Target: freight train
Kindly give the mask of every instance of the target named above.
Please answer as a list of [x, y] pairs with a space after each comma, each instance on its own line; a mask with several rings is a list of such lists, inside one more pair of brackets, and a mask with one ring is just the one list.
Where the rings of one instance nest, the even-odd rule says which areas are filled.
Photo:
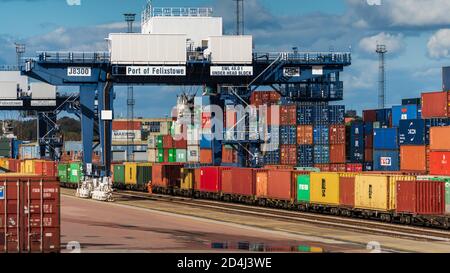
[[119, 189], [124, 189], [144, 191], [148, 189], [153, 193], [223, 201], [241, 203], [252, 205], [328, 214], [346, 217], [356, 217], [409, 225], [421, 225], [448, 229], [450, 225], [450, 177], [426, 176], [419, 174], [410, 174], [398, 172], [387, 173], [379, 172], [317, 172], [313, 170], [303, 169], [296, 170], [285, 166], [270, 166], [261, 169], [228, 167], [213, 167], [209, 166], [192, 168], [185, 168], [185, 164], [173, 163], [153, 164], [150, 183], [131, 183], [119, 182], [116, 178], [114, 186]]

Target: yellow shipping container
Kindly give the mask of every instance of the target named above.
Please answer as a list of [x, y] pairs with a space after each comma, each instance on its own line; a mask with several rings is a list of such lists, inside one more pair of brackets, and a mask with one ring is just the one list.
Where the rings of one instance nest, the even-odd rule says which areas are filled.
[[416, 176], [394, 175], [389, 176], [385, 175], [357, 175], [355, 179], [355, 208], [382, 211], [391, 211], [396, 209], [396, 181], [411, 181], [416, 179]]
[[25, 160], [24, 163], [24, 173], [29, 174], [35, 174], [35, 161], [33, 160]]
[[0, 167], [8, 170], [9, 168], [9, 160], [5, 158], [0, 158]]
[[137, 168], [138, 164], [136, 163], [124, 163], [125, 167], [125, 184], [129, 184], [136, 185], [137, 183]]
[[189, 190], [193, 189], [194, 179], [195, 175], [194, 174], [194, 170], [192, 169], [182, 169], [181, 172], [182, 177], [181, 182], [181, 186], [179, 187], [183, 190]]
[[311, 184], [310, 189], [311, 203], [323, 204], [330, 205], [339, 205], [340, 196], [339, 193], [339, 173], [331, 173], [322, 172], [318, 173], [310, 173], [310, 182]]

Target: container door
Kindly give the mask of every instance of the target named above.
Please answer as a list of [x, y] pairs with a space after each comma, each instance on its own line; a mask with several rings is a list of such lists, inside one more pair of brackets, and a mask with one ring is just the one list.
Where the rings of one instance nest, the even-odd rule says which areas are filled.
[[298, 175], [297, 178], [297, 200], [300, 202], [309, 202], [310, 200], [310, 179], [309, 175]]
[[0, 232], [0, 252], [15, 253], [19, 253], [21, 248], [20, 246], [21, 242], [20, 229], [20, 200], [21, 200], [19, 187], [20, 187], [18, 182], [7, 182], [5, 181], [0, 183], [0, 225], [2, 230]]

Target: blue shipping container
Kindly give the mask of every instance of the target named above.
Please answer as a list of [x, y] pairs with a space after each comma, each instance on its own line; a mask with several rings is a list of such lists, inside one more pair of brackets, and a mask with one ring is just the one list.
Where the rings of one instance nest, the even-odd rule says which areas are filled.
[[313, 131], [313, 143], [316, 145], [328, 145], [329, 143], [329, 128], [328, 126], [320, 125], [315, 125]]
[[399, 148], [398, 137], [398, 132], [397, 128], [381, 128], [379, 129], [374, 129], [374, 149], [381, 150], [394, 150]]
[[308, 125], [313, 124], [313, 116], [314, 106], [305, 106], [299, 105], [297, 108], [297, 124], [300, 125]]
[[314, 146], [312, 145], [299, 145], [297, 149], [297, 166], [300, 167], [313, 167], [314, 163]]
[[365, 150], [364, 143], [364, 125], [361, 123], [353, 123], [351, 127], [350, 138], [350, 155], [349, 155], [351, 163], [363, 163], [364, 159], [364, 148]]
[[373, 130], [374, 128], [373, 123], [365, 123], [364, 126], [364, 134], [367, 135], [371, 135], [373, 134]]
[[399, 141], [400, 145], [425, 145], [425, 132], [426, 134], [425, 125], [425, 120], [419, 119], [412, 119], [410, 120], [401, 120], [399, 128]]
[[211, 134], [202, 134], [202, 136], [200, 142], [200, 148], [203, 149], [211, 149], [213, 145], [213, 135]]
[[326, 125], [330, 124], [329, 117], [329, 106], [325, 105], [316, 105], [318, 106], [314, 106], [313, 115], [313, 123], [319, 125]]
[[376, 120], [382, 124], [385, 125], [389, 125], [392, 115], [392, 108], [388, 108], [390, 109], [380, 109], [376, 110]]
[[374, 150], [374, 171], [399, 171], [400, 169], [399, 164], [400, 166], [399, 157], [399, 151], [397, 150]]
[[297, 144], [297, 127], [295, 126], [280, 126], [280, 143], [284, 145], [293, 145]]
[[265, 152], [264, 155], [264, 164], [269, 165], [279, 165], [280, 163], [280, 151], [278, 150], [276, 150], [274, 151]]
[[396, 106], [392, 107], [392, 126], [395, 127], [399, 127], [400, 121], [400, 120], [417, 119], [418, 117], [418, 106], [416, 105], [404, 105], [400, 106]]
[[329, 145], [315, 145], [314, 148], [314, 164], [329, 164], [330, 162], [330, 149]]
[[330, 106], [329, 107], [329, 124], [343, 124], [345, 121], [345, 106], [343, 105], [332, 105]]

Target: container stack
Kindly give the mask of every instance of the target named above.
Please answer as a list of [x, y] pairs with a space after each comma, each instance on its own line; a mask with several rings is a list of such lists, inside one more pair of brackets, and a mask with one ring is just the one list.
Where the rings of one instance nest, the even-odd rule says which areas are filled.
[[430, 174], [433, 175], [450, 175], [450, 164], [448, 159], [450, 158], [450, 136], [449, 138], [450, 130], [450, 126], [444, 127], [432, 127], [430, 131], [430, 152], [429, 156]]
[[374, 171], [399, 171], [400, 169], [399, 147], [398, 138], [398, 128], [379, 128], [374, 130]]

